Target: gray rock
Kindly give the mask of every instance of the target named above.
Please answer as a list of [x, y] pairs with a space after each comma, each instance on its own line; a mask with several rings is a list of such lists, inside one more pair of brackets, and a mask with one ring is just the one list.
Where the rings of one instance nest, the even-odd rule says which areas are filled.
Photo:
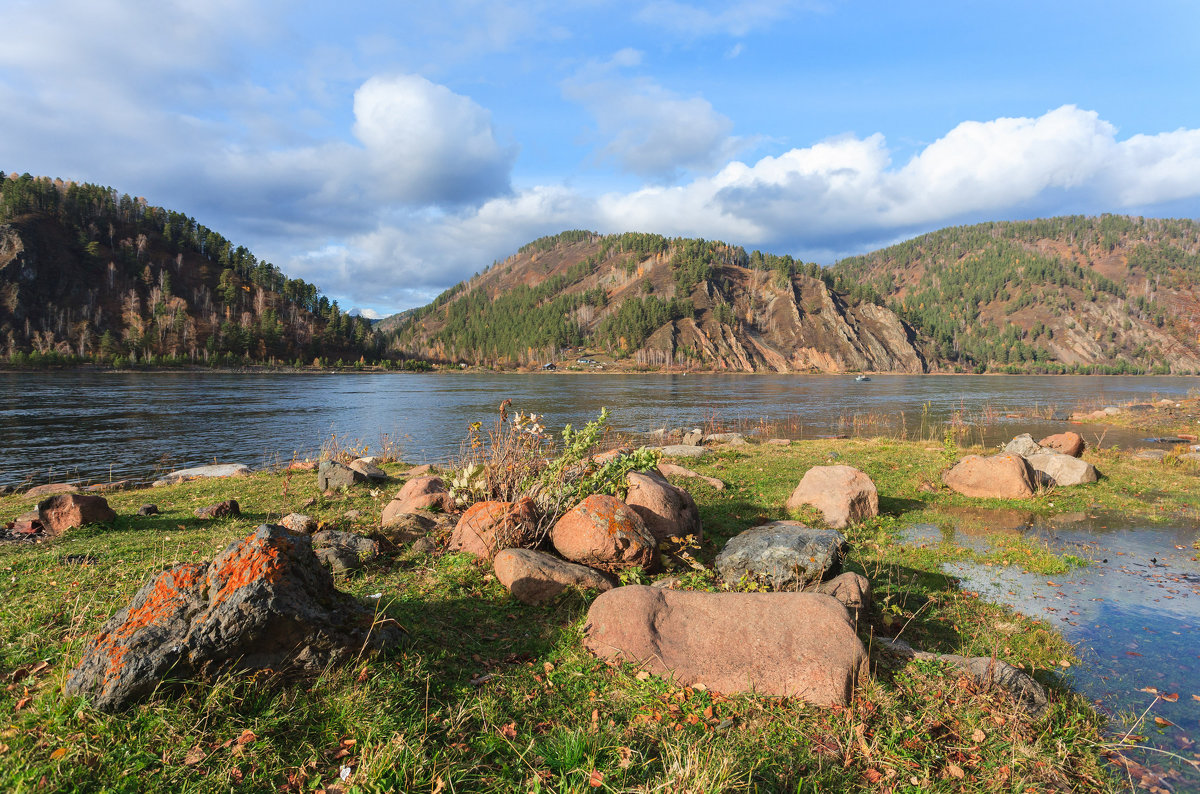
[[381, 469], [374, 465], [374, 461], [369, 461], [364, 458], [360, 458], [353, 461], [349, 464], [349, 468], [360, 473], [368, 480], [375, 483], [380, 483], [388, 480], [388, 475]]
[[848, 550], [846, 538], [838, 531], [814, 529], [796, 521], [778, 521], [747, 530], [729, 540], [716, 559], [716, 568], [726, 583], [736, 583], [744, 577], [769, 584], [776, 590], [799, 589], [807, 583], [819, 581], [837, 573]]
[[1158, 461], [1162, 461], [1168, 454], [1166, 450], [1150, 449], [1137, 450], [1133, 457], [1137, 459]]
[[1179, 460], [1196, 461], [1200, 461], [1200, 452], [1190, 452], [1179, 455]]
[[1003, 452], [1019, 455], [1023, 457], [1028, 457], [1041, 452], [1043, 448], [1035, 441], [1029, 433], [1025, 433], [1017, 436], [1005, 445]]
[[433, 541], [426, 537], [421, 537], [414, 541], [411, 547], [412, 552], [427, 554], [432, 554], [437, 550], [437, 546]]
[[178, 484], [191, 479], [247, 476], [252, 472], [248, 466], [238, 463], [217, 464], [188, 468], [174, 471], [169, 473], [152, 483], [153, 487]]
[[405, 632], [393, 622], [375, 623], [373, 611], [334, 587], [330, 574], [318, 563], [307, 537], [292, 535], [280, 526], [262, 525], [251, 537], [231, 543], [213, 562], [181, 564], [154, 576], [139, 590], [130, 604], [111, 618], [84, 650], [80, 664], [70, 673], [63, 691], [88, 698], [97, 709], [115, 711], [149, 696], [169, 679], [173, 682], [212, 677], [227, 671], [272, 670], [316, 674], [333, 664], [355, 659], [363, 648], [378, 649], [403, 641]]
[[145, 517], [146, 516], [158, 515], [160, 511], [156, 504], [144, 504], [137, 510], [137, 515]]
[[673, 457], [682, 457], [697, 458], [702, 456], [705, 452], [705, 448], [701, 446], [684, 444], [678, 445], [669, 445], [661, 447], [661, 451], [664, 456]]
[[321, 562], [330, 566], [336, 574], [360, 568], [368, 561], [379, 556], [379, 542], [354, 533], [331, 530], [323, 530], [312, 535], [312, 543], [316, 556]]
[[1046, 690], [1028, 674], [1006, 662], [992, 657], [977, 657], [969, 658], [952, 654], [940, 654], [915, 650], [906, 641], [878, 638], [880, 647], [904, 659], [943, 661], [967, 672], [981, 685], [989, 687], [994, 686], [1008, 692], [1023, 709], [1034, 716], [1041, 716], [1048, 708], [1049, 702]]
[[703, 440], [703, 433], [698, 427], [682, 434], [681, 445], [688, 446], [700, 446]]
[[336, 461], [328, 460], [321, 462], [318, 468], [317, 486], [320, 491], [333, 490], [352, 487], [356, 483], [366, 481], [366, 475]]
[[731, 445], [735, 446], [744, 445], [748, 443], [745, 438], [741, 433], [731, 432], [733, 433], [715, 433], [707, 435], [703, 439], [703, 443], [707, 445]]
[[1026, 458], [1032, 468], [1037, 472], [1048, 476], [1058, 488], [1096, 482], [1098, 478], [1097, 471], [1092, 464], [1070, 455], [1051, 451], [1044, 451]]

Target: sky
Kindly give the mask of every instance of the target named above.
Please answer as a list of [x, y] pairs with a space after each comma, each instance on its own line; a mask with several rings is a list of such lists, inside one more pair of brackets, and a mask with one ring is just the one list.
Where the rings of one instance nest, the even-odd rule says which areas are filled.
[[825, 264], [949, 225], [1074, 213], [1200, 217], [1200, 6], [1190, 0], [1144, 2], [987, 0], [752, 0], [745, 2], [562, 0], [320, 3], [250, 0], [0, 0], [0, 170], [103, 184], [187, 214], [350, 308], [377, 317], [419, 305], [541, 236], [571, 228], [709, 238]]

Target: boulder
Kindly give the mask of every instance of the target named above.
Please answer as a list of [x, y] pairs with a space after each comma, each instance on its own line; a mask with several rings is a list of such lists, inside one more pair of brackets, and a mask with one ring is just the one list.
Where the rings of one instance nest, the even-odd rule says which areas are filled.
[[516, 502], [498, 501], [487, 501], [474, 504], [460, 518], [451, 536], [448, 548], [452, 551], [464, 551], [481, 558], [490, 559], [503, 549], [517, 548], [537, 541], [537, 513], [533, 501], [526, 496]]
[[815, 591], [831, 596], [848, 608], [856, 610], [869, 610], [872, 602], [872, 590], [870, 582], [867, 578], [857, 573], [845, 572], [826, 582], [822, 582]]
[[307, 535], [316, 532], [318, 527], [318, 522], [308, 515], [297, 513], [290, 513], [280, 518], [280, 524], [294, 534], [303, 534]]
[[24, 497], [40, 499], [50, 495], [76, 493], [79, 491], [79, 487], [73, 484], [65, 483], [52, 483], [33, 487], [24, 493]]
[[1019, 455], [1025, 457], [1036, 454], [1041, 451], [1041, 447], [1038, 443], [1034, 441], [1029, 433], [1025, 433], [1015, 437], [1004, 446], [1003, 453]]
[[661, 451], [664, 456], [673, 457], [680, 457], [697, 458], [703, 456], [705, 452], [705, 447], [697, 445], [680, 444], [678, 445], [669, 445], [661, 447]]
[[452, 512], [455, 506], [453, 499], [441, 478], [434, 476], [423, 476], [408, 481], [393, 500], [385, 508], [382, 515], [382, 524], [387, 525], [403, 514], [409, 514], [421, 510], [439, 510], [443, 512]]
[[603, 659], [629, 661], [684, 686], [704, 685], [710, 690], [725, 694], [742, 693], [796, 697], [820, 705], [848, 705], [857, 682], [866, 678], [868, 658], [845, 607], [827, 595], [812, 593], [713, 593], [627, 585], [603, 593], [592, 603], [585, 625], [585, 646]]
[[202, 519], [210, 519], [240, 516], [240, 507], [238, 503], [235, 499], [230, 499], [211, 505], [195, 509], [195, 516]]
[[652, 569], [656, 561], [657, 543], [636, 511], [617, 498], [606, 495], [591, 495], [561, 517], [552, 530], [551, 537], [555, 549], [566, 559], [603, 570], [614, 571], [640, 566], [647, 570]]
[[334, 573], [342, 573], [361, 568], [366, 561], [376, 558], [379, 554], [379, 545], [377, 541], [352, 533], [333, 530], [323, 530], [312, 535], [312, 545], [318, 560], [331, 567]]
[[697, 506], [688, 492], [671, 484], [660, 473], [653, 471], [631, 472], [627, 475], [628, 491], [625, 503], [635, 511], [658, 543], [666, 541], [673, 537], [683, 538], [691, 535], [698, 541], [702, 539], [702, 526]]
[[252, 473], [248, 466], [238, 463], [217, 464], [194, 467], [173, 471], [165, 475], [152, 483], [153, 487], [178, 484], [192, 479], [207, 478], [217, 478], [243, 476], [247, 476]]
[[879, 510], [877, 489], [868, 475], [858, 469], [845, 465], [813, 466], [805, 474], [786, 503], [787, 509], [796, 509], [803, 505], [813, 505], [823, 512], [826, 523], [837, 529], [843, 528], [852, 523], [876, 516]]
[[799, 589], [809, 583], [821, 581], [839, 572], [844, 558], [849, 551], [845, 536], [835, 530], [811, 528], [797, 521], [777, 521], [744, 531], [727, 542], [715, 561], [716, 569], [727, 583], [736, 584], [744, 578], [768, 584], [776, 590]]
[[1042, 448], [1079, 458], [1086, 446], [1084, 439], [1077, 433], [1068, 431], [1062, 433], [1051, 435], [1039, 441], [1038, 443]]
[[342, 488], [351, 488], [354, 484], [367, 480], [366, 476], [360, 472], [333, 460], [320, 461], [318, 469], [317, 486], [319, 491], [336, 490]]
[[944, 483], [953, 490], [968, 497], [1021, 499], [1033, 497], [1035, 474], [1025, 458], [1016, 454], [1002, 454], [988, 457], [968, 455], [942, 476]]
[[680, 445], [687, 446], [699, 446], [703, 443], [704, 434], [698, 427], [693, 430], [683, 433], [680, 441]]
[[375, 483], [380, 483], [387, 480], [388, 476], [383, 470], [376, 466], [373, 460], [369, 461], [363, 458], [360, 458], [353, 461], [349, 464], [349, 468], [361, 474], [368, 480]]
[[1097, 471], [1093, 465], [1069, 454], [1047, 451], [1026, 458], [1030, 466], [1037, 472], [1050, 478], [1053, 484], [1059, 487], [1067, 487], [1087, 483], [1095, 483], [1098, 478]]
[[51, 535], [57, 535], [72, 527], [81, 527], [89, 524], [110, 523], [116, 519], [116, 515], [102, 496], [63, 493], [49, 497], [38, 504], [38, 519], [47, 533]]
[[497, 579], [520, 601], [527, 604], [539, 604], [552, 599], [568, 587], [605, 592], [613, 587], [612, 581], [597, 570], [565, 561], [546, 553], [529, 549], [510, 548], [499, 551], [495, 556], [494, 567]]
[[726, 488], [726, 484], [719, 479], [699, 473], [681, 466], [664, 462], [657, 465], [658, 470], [665, 476], [669, 477], [673, 476], [699, 479], [707, 484], [716, 490], [721, 491]]
[[131, 603], [105, 623], [98, 636], [88, 643], [78, 666], [69, 674], [63, 691], [88, 698], [97, 709], [114, 711], [149, 696], [167, 680], [181, 681], [218, 675], [227, 671], [271, 670], [317, 674], [332, 664], [356, 659], [364, 648], [376, 650], [402, 641], [405, 632], [392, 621], [376, 622], [373, 611], [334, 587], [332, 577], [317, 561], [307, 537], [292, 535], [280, 526], [263, 525], [247, 538], [233, 542], [212, 562], [184, 563], [153, 576], [136, 594]]

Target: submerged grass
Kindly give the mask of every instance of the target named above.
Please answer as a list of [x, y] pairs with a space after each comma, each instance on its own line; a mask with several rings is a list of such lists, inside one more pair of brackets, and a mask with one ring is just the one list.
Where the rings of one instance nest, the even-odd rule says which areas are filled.
[[[155, 572], [179, 562], [209, 559], [226, 544], [291, 511], [305, 512], [330, 526], [367, 533], [376, 530], [382, 507], [399, 486], [321, 497], [312, 474], [268, 473], [108, 495], [120, 517], [113, 528], [91, 527], [42, 544], [3, 544], [0, 549], [0, 788], [13, 791], [313, 791], [710, 792], [727, 791], [1104, 791], [1124, 788], [1104, 767], [1102, 722], [1083, 700], [1061, 687], [1055, 669], [1073, 653], [1056, 631], [960, 590], [940, 566], [965, 557], [1055, 574], [1070, 562], [1012, 536], [983, 553], [944, 543], [921, 549], [900, 542], [904, 529], [918, 523], [962, 523], [961, 509], [981, 504], [942, 489], [939, 476], [957, 450], [924, 442], [853, 439], [730, 448], [686, 465], [730, 483], [724, 491], [680, 478], [699, 504], [707, 535], [697, 555], [709, 563], [728, 538], [763, 521], [789, 517], [782, 505], [807, 467], [838, 461], [869, 473], [881, 493], [881, 516], [848, 531], [855, 550], [847, 566], [873, 580], [877, 608], [860, 619], [860, 635], [871, 650], [873, 675], [848, 708], [819, 708], [797, 700], [720, 695], [601, 663], [581, 648], [580, 635], [589, 600], [572, 592], [541, 608], [519, 604], [497, 583], [488, 565], [464, 555], [400, 551], [339, 584], [359, 597], [381, 592], [380, 610], [412, 632], [409, 647], [297, 681], [269, 673], [190, 683], [118, 715], [101, 714], [60, 691], [88, 638]], [[1053, 513], [1097, 504], [1159, 515], [1197, 510], [1194, 475], [1102, 452], [1093, 459], [1109, 477], [1094, 486], [1041, 494], [1027, 502], [983, 502], [989, 507]], [[1003, 693], [981, 690], [972, 680], [939, 663], [896, 664], [878, 652], [878, 637], [898, 635], [921, 648], [973, 656], [994, 654], [1028, 670], [1056, 691], [1051, 711], [1039, 720], [1026, 715]], [[235, 496], [245, 511], [239, 519], [201, 521], [192, 515], [196, 507]], [[0, 519], [9, 520], [30, 507], [21, 496], [0, 497]], [[713, 577], [692, 572], [685, 585], [713, 589]], [[159, 504], [160, 516], [133, 515], [147, 500]]]

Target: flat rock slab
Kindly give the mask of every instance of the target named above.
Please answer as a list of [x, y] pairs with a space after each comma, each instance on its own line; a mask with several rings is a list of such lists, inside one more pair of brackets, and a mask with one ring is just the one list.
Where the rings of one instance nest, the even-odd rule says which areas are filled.
[[820, 581], [838, 572], [848, 551], [847, 539], [835, 530], [810, 528], [798, 521], [778, 521], [747, 530], [729, 540], [715, 560], [716, 568], [726, 583], [735, 584], [744, 578], [768, 584], [777, 590], [798, 589], [806, 584]]
[[173, 471], [153, 482], [152, 487], [178, 484], [192, 479], [205, 478], [214, 478], [246, 476], [252, 473], [248, 466], [238, 463], [218, 464], [195, 467]]
[[663, 455], [670, 457], [678, 457], [697, 458], [705, 455], [705, 449], [703, 446], [683, 444], [677, 445], [668, 445], [660, 448]]
[[718, 491], [723, 491], [726, 487], [726, 483], [717, 478], [705, 475], [675, 464], [660, 462], [657, 467], [660, 472], [665, 476], [669, 477], [673, 476], [699, 479]]
[[373, 611], [334, 587], [332, 577], [315, 558], [309, 537], [293, 535], [280, 526], [264, 525], [244, 539], [232, 543], [212, 562], [181, 564], [152, 577], [136, 594], [130, 604], [112, 617], [84, 650], [80, 664], [70, 673], [63, 691], [88, 698], [97, 709], [115, 711], [147, 697], [168, 680], [181, 681], [213, 676], [229, 670], [277, 670], [318, 674], [330, 665], [355, 659], [363, 649], [383, 648], [403, 640], [404, 632], [393, 622], [375, 623]]
[[684, 686], [702, 684], [714, 692], [797, 697], [819, 705], [848, 705], [856, 684], [867, 676], [867, 657], [845, 607], [827, 595], [812, 593], [715, 593], [673, 590], [643, 586], [618, 587], [600, 595], [590, 608], [584, 630], [586, 647], [601, 658], [632, 662], [657, 675], [667, 677]]
[[533, 605], [548, 601], [570, 587], [587, 590], [609, 591], [613, 586], [612, 580], [597, 570], [565, 561], [546, 553], [529, 549], [508, 548], [497, 553], [494, 562], [494, 568], [497, 579], [521, 602]]

